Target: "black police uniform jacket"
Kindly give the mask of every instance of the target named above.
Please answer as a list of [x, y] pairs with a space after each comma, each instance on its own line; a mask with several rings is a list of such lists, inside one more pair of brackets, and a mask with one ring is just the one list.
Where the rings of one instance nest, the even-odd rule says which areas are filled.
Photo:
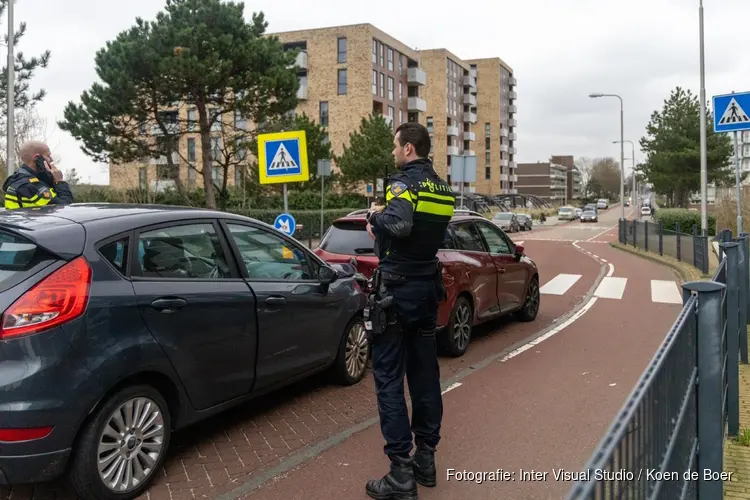
[[448, 225], [454, 213], [455, 196], [450, 185], [441, 179], [434, 170], [431, 162], [427, 159], [419, 159], [407, 163], [396, 173], [390, 176], [386, 190], [386, 206], [383, 211], [370, 213], [369, 220], [376, 238], [376, 252], [380, 260], [379, 265], [381, 271], [407, 277], [433, 277], [438, 271], [438, 262], [437, 253], [444, 241]]
[[3, 189], [5, 201], [3, 206], [7, 209], [30, 208], [37, 208], [49, 205], [65, 205], [73, 203], [73, 195], [67, 182], [63, 181], [55, 182], [53, 175], [49, 172], [36, 172], [27, 165], [23, 165], [4, 181]]

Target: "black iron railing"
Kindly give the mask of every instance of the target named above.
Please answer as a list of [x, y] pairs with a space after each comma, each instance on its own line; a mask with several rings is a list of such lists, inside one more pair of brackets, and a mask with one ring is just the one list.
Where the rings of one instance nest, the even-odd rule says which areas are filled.
[[654, 222], [634, 220], [619, 219], [619, 243], [630, 245], [646, 251], [670, 256], [678, 260], [689, 263], [705, 273], [709, 273], [709, 250], [708, 243], [709, 238], [706, 233], [699, 234], [697, 225], [693, 225], [690, 233], [682, 232], [678, 223], [674, 231], [664, 229], [661, 222]]
[[[713, 500], [723, 498], [723, 443], [725, 434], [736, 435], [739, 431], [739, 362], [747, 363], [747, 316], [750, 282], [748, 234], [743, 232], [739, 238], [721, 244], [722, 260], [711, 280], [690, 282], [683, 285], [683, 308], [665, 339], [583, 471], [584, 475], [569, 492], [568, 499], [690, 499]], [[621, 223], [621, 237], [625, 229]]]

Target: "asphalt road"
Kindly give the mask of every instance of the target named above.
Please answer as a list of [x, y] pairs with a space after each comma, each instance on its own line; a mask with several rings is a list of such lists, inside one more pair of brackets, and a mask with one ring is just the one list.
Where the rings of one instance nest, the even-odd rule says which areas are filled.
[[[435, 490], [421, 489], [421, 498], [497, 498], [530, 499], [559, 498], [571, 485], [553, 480], [552, 469], [581, 469], [680, 310], [679, 304], [658, 303], [676, 290], [675, 277], [664, 268], [610, 248], [606, 243], [617, 238], [618, 206], [602, 214], [597, 224], [573, 222], [511, 235], [538, 264], [544, 293], [538, 318], [533, 324], [501, 319], [479, 328], [466, 354], [459, 359], [444, 358], [440, 360], [445, 396], [444, 437], [437, 456], [442, 481]], [[363, 485], [368, 478], [382, 475], [387, 465], [382, 449], [371, 374], [360, 385], [344, 388], [329, 384], [323, 377], [316, 377], [222, 415], [175, 435], [167, 463], [144, 499], [187, 499], [366, 498]], [[51, 484], [0, 489], [0, 499], [73, 499], [60, 482]], [[515, 481], [478, 484], [445, 479], [446, 469], [488, 471], [500, 468], [516, 473]], [[547, 472], [546, 481], [521, 481], [520, 469]]]

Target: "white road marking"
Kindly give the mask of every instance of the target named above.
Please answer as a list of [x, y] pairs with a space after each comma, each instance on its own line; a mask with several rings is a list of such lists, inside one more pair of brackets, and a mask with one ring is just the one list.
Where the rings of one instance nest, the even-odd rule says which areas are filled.
[[459, 382], [455, 382], [457, 383], [452, 384], [444, 390], [443, 390], [441, 394], [444, 394], [462, 385], [463, 384]]
[[613, 276], [614, 272], [615, 269], [613, 264], [612, 263], [608, 263], [609, 269], [607, 276], [608, 277], [609, 277]]
[[593, 257], [597, 259], [600, 259], [598, 255], [593, 254]]
[[617, 299], [621, 299], [624, 293], [625, 287], [627, 282], [627, 278], [609, 276], [602, 279], [602, 281], [593, 295], [600, 298]]
[[591, 309], [598, 299], [596, 297], [592, 297], [579, 311], [567, 320], [545, 334], [522, 346], [512, 351], [501, 359], [500, 362], [505, 362], [528, 350], [560, 332], [572, 324], [585, 314], [590, 309]]
[[607, 263], [608, 261], [604, 259], [600, 259], [603, 263]]
[[619, 223], [617, 224], [612, 226], [599, 233], [598, 233], [587, 240], [585, 241], [589, 241], [589, 242], [606, 233], [613, 229], [618, 227]]
[[652, 302], [659, 303], [678, 304], [682, 305], [682, 296], [676, 282], [667, 280], [651, 280], [651, 298]]
[[564, 295], [581, 277], [581, 275], [565, 274], [559, 274], [540, 288], [540, 294], [559, 295]]

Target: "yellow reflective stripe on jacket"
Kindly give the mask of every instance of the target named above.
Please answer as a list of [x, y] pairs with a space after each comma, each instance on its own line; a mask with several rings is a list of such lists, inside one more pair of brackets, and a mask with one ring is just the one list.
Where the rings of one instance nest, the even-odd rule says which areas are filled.
[[393, 186], [389, 185], [386, 190], [386, 204], [395, 198], [401, 198], [410, 201], [414, 205], [415, 201], [409, 189], [407, 189], [396, 195], [393, 194], [391, 188]]
[[448, 195], [441, 195], [428, 191], [420, 191], [418, 193], [418, 201], [416, 207], [417, 212], [446, 217], [452, 217], [454, 213], [455, 197]]
[[4, 194], [5, 201], [4, 205], [6, 209], [16, 209], [30, 207], [30, 208], [45, 207], [56, 195], [54, 189], [49, 188], [50, 197], [49, 198], [36, 194], [31, 197], [19, 197], [6, 193]]

